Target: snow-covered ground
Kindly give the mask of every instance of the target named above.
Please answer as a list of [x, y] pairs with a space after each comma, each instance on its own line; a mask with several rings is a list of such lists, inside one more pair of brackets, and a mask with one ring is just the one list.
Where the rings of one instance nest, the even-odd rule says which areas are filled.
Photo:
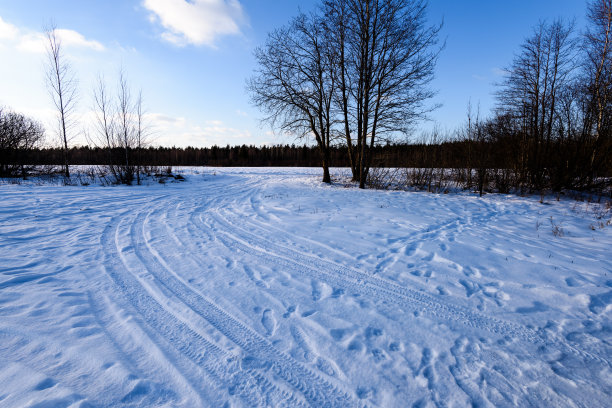
[[599, 228], [591, 205], [562, 200], [541, 204], [538, 199], [496, 195], [436, 194], [364, 190], [320, 184], [319, 169], [202, 169], [187, 176], [188, 182], [138, 187], [0, 185], [0, 407], [93, 406], [230, 406], [399, 407], [422, 406], [611, 406], [612, 397], [612, 227]]

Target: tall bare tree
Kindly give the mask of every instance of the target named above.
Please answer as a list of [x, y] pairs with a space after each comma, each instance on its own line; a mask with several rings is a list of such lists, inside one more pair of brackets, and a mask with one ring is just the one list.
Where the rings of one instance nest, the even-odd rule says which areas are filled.
[[136, 152], [136, 172], [137, 184], [141, 185], [142, 160], [142, 150], [146, 141], [146, 129], [144, 121], [143, 98], [142, 91], [139, 91], [134, 108], [135, 120], [134, 129], [134, 141]]
[[113, 155], [113, 151], [115, 147], [115, 119], [113, 115], [112, 104], [107, 90], [105, 81], [103, 77], [99, 76], [96, 86], [93, 91], [94, 99], [94, 104], [93, 109], [96, 116], [97, 131], [98, 135], [97, 139], [92, 141], [94, 144], [104, 146], [107, 151], [107, 167], [116, 181], [120, 179]]
[[372, 158], [371, 150], [383, 137], [407, 132], [416, 120], [423, 118], [430, 108], [424, 104], [434, 94], [427, 86], [432, 79], [439, 49], [435, 48], [440, 26], [426, 26], [427, 0], [325, 0], [319, 14], [298, 17], [287, 27], [271, 34], [265, 47], [255, 53], [260, 67], [249, 86], [254, 102], [266, 110], [269, 119], [285, 131], [295, 132], [299, 135], [313, 134], [321, 151], [325, 181], [329, 181], [327, 166], [330, 146], [336, 135], [346, 140], [353, 177], [364, 189]]
[[48, 59], [47, 61], [46, 80], [50, 94], [56, 109], [58, 117], [58, 134], [62, 145], [64, 166], [64, 177], [70, 178], [68, 151], [69, 151], [70, 132], [74, 124], [73, 119], [74, 110], [77, 100], [77, 82], [70, 64], [66, 58], [62, 46], [62, 42], [55, 25], [51, 25], [45, 30], [47, 39], [46, 46]]
[[522, 123], [522, 131], [525, 138], [524, 147], [524, 165], [528, 170], [529, 184], [539, 189], [544, 185], [546, 173], [544, 162], [550, 152], [551, 143], [560, 124], [559, 103], [561, 93], [570, 86], [575, 65], [576, 43], [572, 36], [574, 24], [557, 20], [551, 23], [541, 22], [534, 30], [533, 34], [523, 44], [520, 52], [515, 58], [510, 68], [506, 70], [507, 75], [498, 94], [500, 111], [509, 112]]
[[371, 164], [373, 147], [385, 136], [401, 133], [405, 134], [416, 121], [423, 118], [433, 107], [424, 103], [435, 94], [428, 86], [432, 79], [440, 48], [436, 47], [441, 26], [428, 26], [426, 22], [427, 0], [326, 0], [323, 9], [333, 33], [334, 47], [338, 56], [338, 64], [335, 74], [337, 78], [339, 95], [336, 99], [342, 112], [345, 134], [354, 178], [360, 182], [360, 188], [364, 188]]
[[322, 11], [325, 16], [322, 20], [336, 56], [331, 74], [337, 84], [334, 99], [334, 105], [340, 112], [341, 127], [339, 133], [344, 135], [344, 139], [346, 143], [349, 162], [354, 182], [359, 179], [357, 151], [360, 151], [360, 139], [357, 140], [358, 145], [354, 146], [352, 131], [352, 126], [354, 122], [351, 107], [351, 92], [354, 80], [349, 69], [349, 58], [350, 52], [349, 48], [351, 31], [349, 30], [351, 17], [348, 1], [326, 0], [323, 4]]
[[267, 114], [266, 120], [283, 131], [295, 134], [299, 137], [314, 136], [321, 155], [321, 163], [323, 170], [323, 182], [330, 183], [330, 147], [333, 140], [332, 129], [334, 125], [333, 98], [336, 86], [333, 70], [336, 63], [336, 54], [330, 43], [325, 26], [317, 15], [300, 14], [288, 26], [270, 33], [265, 46], [256, 50], [255, 55], [259, 68], [246, 86], [251, 93], [254, 104], [261, 107]]
[[132, 118], [132, 109], [133, 109], [131, 93], [123, 70], [120, 70], [117, 94], [117, 140], [124, 153], [124, 166], [126, 173], [126, 180], [130, 182], [133, 178], [134, 172], [133, 166], [130, 163], [130, 151], [134, 144], [134, 136]]
[[107, 167], [114, 178], [116, 183], [131, 184], [136, 176], [137, 185], [141, 183], [142, 161], [142, 148], [147, 144], [147, 130], [144, 113], [142, 90], [134, 102], [132, 92], [124, 72], [120, 70], [117, 88], [117, 92], [114, 99], [109, 95], [104, 79], [100, 77], [94, 91], [94, 110], [96, 115], [97, 129], [97, 137], [94, 142], [105, 147], [108, 151], [107, 160]]

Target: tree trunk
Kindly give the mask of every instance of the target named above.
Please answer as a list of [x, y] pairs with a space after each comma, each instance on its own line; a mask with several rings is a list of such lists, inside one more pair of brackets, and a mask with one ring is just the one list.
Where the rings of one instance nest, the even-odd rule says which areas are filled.
[[330, 174], [328, 161], [324, 159], [323, 163], [322, 168], [323, 166], [323, 178], [322, 182], [326, 183], [331, 184], [331, 179]]

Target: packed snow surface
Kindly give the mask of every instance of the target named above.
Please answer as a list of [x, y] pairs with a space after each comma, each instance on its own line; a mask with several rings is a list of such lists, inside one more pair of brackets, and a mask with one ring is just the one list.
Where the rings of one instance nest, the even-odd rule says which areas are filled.
[[133, 187], [0, 185], [0, 407], [124, 406], [213, 407], [299, 406], [330, 407], [491, 406], [610, 407], [612, 399], [612, 227], [598, 228], [592, 205], [568, 200], [540, 202], [538, 198], [497, 195], [437, 194], [364, 190], [320, 183], [318, 169], [199, 169], [186, 174], [187, 182]]

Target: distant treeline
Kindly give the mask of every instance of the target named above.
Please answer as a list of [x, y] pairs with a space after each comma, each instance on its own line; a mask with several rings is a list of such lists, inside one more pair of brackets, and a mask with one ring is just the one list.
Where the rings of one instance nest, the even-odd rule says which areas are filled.
[[[411, 168], [468, 168], [515, 169], [522, 151], [522, 139], [502, 136], [491, 141], [465, 140], [446, 141], [438, 143], [399, 143], [373, 146], [373, 163], [375, 167]], [[207, 148], [152, 147], [131, 151], [132, 160], [142, 166], [205, 166], [234, 167], [320, 167], [320, 152], [317, 146], [297, 145], [251, 146], [228, 146], [223, 147], [215, 146]], [[548, 147], [552, 153], [545, 158], [541, 166], [548, 169], [551, 175], [570, 172], [572, 176], [580, 176], [582, 145], [571, 141], [555, 141]], [[18, 150], [0, 149], [0, 160], [1, 164], [63, 165], [63, 153], [61, 148], [39, 148], [27, 150]], [[110, 157], [120, 158], [125, 152], [121, 149], [115, 149], [111, 152], [105, 148], [94, 148], [86, 146], [69, 148], [69, 162], [73, 165], [107, 165]], [[331, 166], [336, 167], [349, 167], [349, 160], [347, 148], [342, 146], [331, 147]], [[607, 161], [605, 169], [598, 175], [612, 177], [612, 162]]]
[[[268, 166], [291, 167], [313, 167], [320, 166], [320, 158], [316, 147], [288, 145], [265, 146], [261, 147], [243, 145], [233, 146], [203, 148], [151, 147], [138, 150], [134, 149], [129, 152], [133, 163], [137, 163], [143, 166], [206, 166], [263, 167]], [[68, 153], [70, 165], [107, 165], [109, 161], [118, 162], [125, 153], [124, 149], [118, 148], [112, 150], [87, 146], [70, 148]], [[19, 159], [37, 165], [59, 165], [63, 163], [63, 154], [61, 148], [42, 148], [20, 153]], [[339, 163], [344, 163], [344, 152], [340, 149], [336, 149], [334, 159]]]
[[[320, 167], [320, 152], [317, 146], [298, 145], [252, 146], [234, 146], [202, 148], [153, 147], [145, 148], [138, 152], [138, 163], [143, 166], [207, 166], [232, 167]], [[379, 167], [421, 167], [450, 168], [465, 167], [471, 141], [452, 141], [436, 144], [390, 144], [374, 147], [374, 166]], [[0, 161], [12, 164], [26, 163], [32, 165], [64, 165], [63, 149], [59, 148], [41, 148], [24, 151], [0, 151]], [[109, 161], [109, 150], [105, 148], [95, 148], [84, 146], [69, 149], [68, 156], [70, 165], [107, 165]], [[336, 167], [349, 167], [348, 149], [344, 146], [331, 147], [331, 166]], [[499, 168], [509, 165], [505, 151], [494, 160]], [[119, 160], [124, 153], [123, 149], [115, 149], [111, 154]], [[130, 155], [136, 160], [137, 151], [133, 150]]]
[[[507, 192], [511, 191], [574, 190], [597, 192], [609, 192], [612, 185], [612, 157], [609, 144], [601, 145], [599, 157], [592, 156], [593, 147], [581, 140], [556, 139], [549, 142], [546, 155], [539, 155], [537, 163], [532, 161], [534, 156], [526, 156], [525, 152], [533, 152], [534, 146], [525, 147], [525, 139], [520, 132], [510, 132], [501, 125], [481, 127], [489, 137], [461, 138], [439, 142], [434, 138], [424, 143], [400, 143], [373, 146], [373, 168], [436, 169], [441, 171], [424, 171], [412, 184], [423, 188], [445, 180], [433, 180], [440, 177], [462, 188], [489, 191]], [[153, 147], [128, 150], [129, 161], [134, 168], [128, 171], [117, 168], [125, 156], [125, 150], [120, 148], [113, 149], [89, 147], [75, 147], [68, 150], [68, 158], [71, 165], [99, 166], [114, 174], [117, 182], [122, 182], [123, 173], [133, 176], [137, 169], [148, 167], [199, 166], [240, 167], [320, 167], [321, 153], [317, 146], [298, 145], [252, 146], [235, 146], [200, 148]], [[37, 168], [48, 166], [59, 169], [65, 161], [62, 148], [0, 147], [0, 177], [26, 177]], [[350, 167], [349, 153], [344, 145], [330, 147], [330, 166], [335, 167]], [[531, 178], [535, 164], [543, 171], [537, 185]], [[599, 163], [596, 177], [592, 171], [594, 161]], [[453, 170], [450, 174], [442, 169]]]

